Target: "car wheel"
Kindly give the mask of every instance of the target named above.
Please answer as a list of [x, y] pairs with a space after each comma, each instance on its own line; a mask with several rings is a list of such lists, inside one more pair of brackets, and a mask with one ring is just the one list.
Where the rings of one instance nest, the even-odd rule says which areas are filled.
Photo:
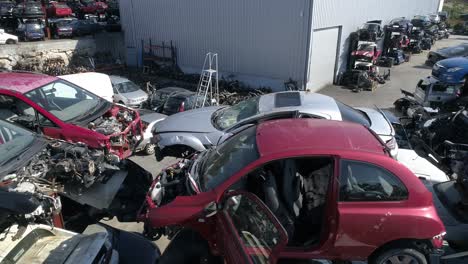
[[153, 155], [155, 152], [155, 148], [156, 148], [155, 144], [150, 144], [152, 143], [148, 144], [147, 144], [144, 150], [147, 155]]
[[424, 254], [417, 249], [409, 248], [397, 248], [395, 249], [387, 250], [378, 255], [375, 259], [375, 261], [370, 261], [369, 264], [428, 264], [427, 260]]
[[8, 39], [6, 42], [6, 44], [16, 44], [16, 41], [11, 39]]
[[158, 162], [163, 160], [164, 158], [163, 154], [160, 148], [156, 147], [155, 146], [155, 151], [154, 153], [155, 157]]

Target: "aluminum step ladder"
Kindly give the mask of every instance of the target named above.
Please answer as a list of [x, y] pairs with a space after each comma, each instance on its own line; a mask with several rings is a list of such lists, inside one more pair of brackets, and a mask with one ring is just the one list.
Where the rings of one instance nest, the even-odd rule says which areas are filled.
[[210, 106], [219, 105], [219, 89], [218, 66], [218, 54], [210, 52], [206, 54], [206, 55], [203, 67], [198, 85], [197, 92], [197, 97], [194, 103], [194, 108], [198, 108], [206, 106]]

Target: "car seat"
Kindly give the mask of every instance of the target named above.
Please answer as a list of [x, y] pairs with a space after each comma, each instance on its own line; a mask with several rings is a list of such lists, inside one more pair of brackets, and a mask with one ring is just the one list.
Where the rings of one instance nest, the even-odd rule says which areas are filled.
[[296, 161], [293, 159], [286, 159], [288, 160], [281, 161], [282, 173], [281, 177], [282, 187], [281, 193], [286, 207], [290, 214], [292, 214], [296, 218], [299, 216], [302, 205], [301, 183], [302, 181], [300, 175], [298, 174]]
[[278, 219], [282, 225], [285, 229], [289, 237], [293, 237], [294, 231], [294, 219], [293, 217], [286, 208], [283, 202], [280, 198], [275, 175], [268, 169], [265, 174], [265, 181], [263, 185], [263, 189], [265, 197], [265, 203]]

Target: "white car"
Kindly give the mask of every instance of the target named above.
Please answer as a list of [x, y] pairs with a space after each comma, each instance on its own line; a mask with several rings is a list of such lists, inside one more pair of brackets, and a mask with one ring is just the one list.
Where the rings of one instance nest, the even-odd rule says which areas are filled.
[[90, 72], [82, 73], [58, 76], [58, 78], [62, 79], [78, 86], [112, 103], [114, 94], [111, 81], [109, 75], [107, 75], [102, 73]]
[[151, 143], [152, 136], [153, 138], [152, 130], [155, 124], [165, 119], [167, 116], [163, 114], [157, 113], [153, 111], [144, 109], [139, 110], [141, 120], [142, 120], [144, 131], [143, 138], [136, 148], [134, 152], [139, 152], [143, 151], [146, 155], [153, 155], [155, 152], [155, 144]]
[[414, 150], [410, 149], [406, 149], [400, 148], [398, 152], [396, 160], [397, 160], [404, 165], [415, 174], [418, 178], [429, 181], [433, 183], [447, 182], [451, 179], [441, 170], [426, 159], [418, 155]]
[[18, 37], [7, 33], [3, 30], [5, 29], [0, 29], [0, 44], [17, 44], [18, 42]]
[[110, 78], [112, 83], [114, 95], [114, 102], [117, 103], [123, 104], [130, 107], [136, 108], [140, 108], [142, 104], [148, 100], [148, 94], [144, 91], [135, 83], [125, 78], [120, 76], [116, 76], [112, 75]]

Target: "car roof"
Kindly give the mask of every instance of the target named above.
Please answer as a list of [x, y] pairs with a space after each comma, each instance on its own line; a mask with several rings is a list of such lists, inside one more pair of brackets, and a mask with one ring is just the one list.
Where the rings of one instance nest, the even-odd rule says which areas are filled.
[[0, 88], [16, 91], [22, 93], [26, 93], [37, 88], [45, 85], [54, 81], [58, 80], [59, 78], [43, 74], [32, 73], [16, 72], [0, 72]]
[[362, 125], [349, 122], [334, 121], [319, 119], [300, 119], [283, 119], [271, 121], [267, 121], [258, 125], [256, 133], [258, 149], [261, 155], [265, 155], [280, 152], [309, 149], [321, 150], [325, 155], [328, 149], [332, 153], [338, 150], [378, 154], [385, 155], [384, 147], [379, 139], [367, 128]]
[[[308, 113], [318, 115], [320, 115], [325, 118], [335, 120], [342, 120], [341, 114], [335, 99], [331, 97], [317, 93], [305, 91], [289, 91], [287, 92], [280, 92], [267, 94], [260, 97], [259, 104], [259, 112], [262, 113], [280, 111], [287, 111], [289, 110], [294, 111], [298, 110], [304, 113]], [[286, 102], [279, 102], [284, 101]]]

